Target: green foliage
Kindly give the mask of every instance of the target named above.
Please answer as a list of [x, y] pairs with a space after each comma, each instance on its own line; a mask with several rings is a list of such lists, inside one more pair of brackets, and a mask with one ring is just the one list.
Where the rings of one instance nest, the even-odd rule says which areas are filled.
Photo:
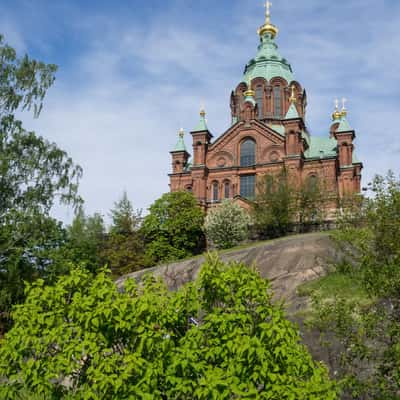
[[136, 231], [139, 229], [142, 219], [140, 210], [134, 211], [133, 206], [130, 200], [129, 200], [126, 192], [124, 192], [121, 200], [116, 203], [113, 210], [111, 210], [112, 223], [111, 232], [121, 234], [131, 233]]
[[386, 178], [377, 176], [370, 185], [374, 197], [363, 201], [357, 198], [347, 202], [350, 207], [344, 212], [340, 221], [340, 228], [335, 235], [338, 243], [350, 262], [351, 268], [342, 269], [341, 273], [356, 278], [368, 296], [368, 301], [356, 297], [351, 298], [340, 296], [329, 302], [316, 298], [314, 307], [318, 315], [313, 324], [321, 331], [324, 343], [339, 363], [338, 367], [339, 375], [350, 399], [397, 399], [400, 388], [400, 354], [399, 350], [400, 336], [400, 243], [398, 239], [400, 235], [400, 183], [390, 171]]
[[307, 231], [308, 225], [323, 223], [326, 216], [326, 204], [328, 200], [327, 192], [323, 182], [322, 182], [315, 177], [308, 177], [300, 186], [297, 190], [294, 191], [294, 205], [297, 216], [297, 220], [302, 231]]
[[70, 276], [61, 278], [54, 287], [46, 287], [41, 279], [27, 288], [27, 302], [14, 310], [15, 326], [7, 335], [0, 348], [0, 397], [14, 400], [24, 390], [34, 396], [55, 399], [101, 399], [105, 398], [126, 399], [280, 399], [337, 399], [336, 386], [328, 377], [326, 369], [321, 365], [315, 363], [302, 345], [297, 330], [285, 317], [281, 308], [272, 304], [269, 284], [255, 272], [240, 264], [224, 265], [216, 256], [210, 256], [203, 267], [196, 282], [187, 285], [175, 292], [169, 292], [163, 283], [149, 276], [139, 287], [133, 280], [125, 281], [125, 289], [122, 293], [104, 271], [95, 277], [81, 270], [74, 270]]
[[103, 262], [108, 265], [115, 277], [141, 269], [145, 266], [144, 247], [144, 241], [141, 233], [139, 229], [142, 220], [140, 211], [134, 211], [132, 204], [128, 198], [125, 192], [120, 200], [116, 203], [111, 213], [113, 223], [108, 234], [106, 239], [103, 244], [103, 248], [100, 253]]
[[207, 239], [218, 249], [226, 249], [231, 248], [248, 238], [248, 232], [251, 221], [250, 217], [247, 212], [237, 204], [230, 200], [224, 200], [221, 205], [210, 210], [206, 217], [204, 227]]
[[10, 322], [8, 316], [11, 304], [23, 300], [22, 287], [23, 280], [31, 281], [39, 276], [48, 280], [65, 271], [65, 266], [60, 265], [58, 251], [65, 240], [65, 233], [59, 223], [50, 217], [49, 213], [56, 201], [78, 207], [82, 199], [77, 195], [78, 182], [81, 175], [81, 168], [75, 165], [66, 153], [53, 144], [31, 132], [25, 131], [20, 121], [16, 120], [15, 115], [23, 110], [33, 108], [35, 116], [39, 115], [46, 91], [54, 81], [55, 66], [42, 63], [25, 56], [21, 58], [17, 57], [15, 50], [5, 44], [2, 36], [0, 36], [0, 285], [1, 289], [0, 300], [0, 335], [4, 325]]
[[103, 260], [100, 254], [106, 239], [106, 232], [103, 217], [97, 213], [92, 216], [86, 216], [82, 208], [77, 213], [72, 223], [67, 230], [67, 242], [66, 244], [67, 254], [64, 256], [76, 265], [80, 265], [95, 273], [99, 267], [103, 264]]
[[319, 224], [324, 222], [326, 211], [326, 205], [331, 195], [324, 188], [324, 182], [319, 181], [316, 177], [310, 177], [300, 184], [291, 181], [287, 173], [286, 169], [282, 169], [278, 174], [272, 175], [266, 175], [260, 178], [257, 183], [257, 194], [252, 206], [252, 212], [256, 230], [261, 237], [273, 238], [285, 235], [292, 230], [297, 225], [300, 232], [308, 231], [311, 225]]
[[260, 233], [262, 237], [266, 237], [270, 238], [282, 236], [288, 232], [294, 218], [294, 214], [292, 206], [293, 196], [293, 190], [288, 180], [286, 170], [282, 170], [278, 175], [267, 175], [261, 178], [257, 183], [257, 193], [256, 198], [253, 204], [253, 218], [255, 222], [256, 230]]
[[144, 236], [146, 243], [146, 252], [147, 262], [150, 266], [160, 262], [170, 261], [185, 258], [201, 252], [204, 248], [204, 236], [202, 230], [204, 219], [204, 214], [198, 205], [197, 201], [191, 193], [185, 192], [165, 193], [161, 198], [157, 200], [150, 206], [148, 215], [144, 218], [143, 225], [141, 230]]

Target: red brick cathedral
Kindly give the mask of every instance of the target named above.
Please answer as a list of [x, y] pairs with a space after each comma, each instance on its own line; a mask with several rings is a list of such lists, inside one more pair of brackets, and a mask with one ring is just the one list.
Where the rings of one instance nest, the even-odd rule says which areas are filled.
[[243, 79], [231, 94], [230, 103], [232, 123], [226, 132], [214, 140], [207, 126], [204, 109], [200, 113], [200, 121], [191, 133], [193, 140], [193, 159], [185, 146], [183, 129], [179, 133], [179, 139], [175, 149], [171, 152], [173, 172], [170, 176], [170, 191], [186, 190], [193, 192], [202, 206], [206, 209], [225, 199], [233, 198], [246, 207], [247, 200], [255, 197], [257, 180], [262, 175], [279, 173], [284, 166], [293, 181], [299, 183], [315, 179], [324, 183], [324, 187], [332, 194], [332, 198], [340, 198], [360, 191], [362, 163], [357, 160], [354, 153], [355, 132], [349, 125], [344, 101], [341, 111], [337, 100], [329, 134], [324, 137], [310, 135], [305, 122], [307, 101], [306, 92], [299, 82], [294, 79], [291, 66], [287, 60], [280, 55], [275, 39], [279, 29], [270, 22], [270, 4], [267, 0], [266, 22], [258, 31], [260, 38], [257, 55], [249, 61], [245, 68]]

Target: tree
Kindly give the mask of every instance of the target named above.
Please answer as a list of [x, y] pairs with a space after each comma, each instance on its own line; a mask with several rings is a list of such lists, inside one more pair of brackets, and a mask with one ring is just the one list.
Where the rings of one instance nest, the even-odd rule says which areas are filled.
[[77, 207], [82, 201], [78, 194], [78, 183], [81, 176], [81, 168], [73, 163], [72, 159], [54, 144], [24, 129], [21, 122], [15, 118], [15, 114], [24, 110], [33, 109], [34, 115], [38, 116], [42, 107], [42, 102], [48, 89], [54, 81], [55, 66], [33, 60], [26, 56], [18, 58], [14, 49], [4, 43], [4, 38], [0, 34], [0, 285], [1, 289], [0, 304], [0, 335], [4, 325], [9, 323], [8, 315], [11, 304], [23, 300], [21, 284], [23, 280], [31, 281], [39, 276], [51, 281], [58, 273], [56, 268], [60, 268], [60, 273], [65, 271], [65, 267], [58, 263], [57, 252], [65, 240], [65, 232], [60, 224], [50, 216], [50, 211], [56, 201]]
[[111, 270], [114, 276], [119, 276], [144, 268], [145, 264], [144, 249], [144, 241], [140, 231], [141, 219], [141, 211], [137, 210], [136, 213], [125, 191], [120, 201], [116, 203], [114, 208], [111, 212], [113, 222], [101, 253], [102, 258]]
[[230, 200], [224, 200], [221, 205], [210, 210], [206, 217], [204, 227], [207, 239], [218, 249], [227, 249], [233, 247], [242, 241], [248, 238], [248, 232], [251, 221], [250, 217], [247, 212], [237, 204]]
[[[339, 229], [334, 233], [334, 237], [347, 258], [345, 273], [361, 282], [368, 296], [363, 302], [339, 297], [328, 303], [316, 298], [314, 306], [316, 316], [312, 324], [320, 330], [325, 344], [341, 363], [338, 378], [342, 379], [349, 399], [393, 399], [398, 398], [400, 387], [400, 353], [399, 349], [400, 337], [400, 243], [398, 239], [400, 235], [400, 182], [391, 171], [386, 177], [376, 176], [370, 186], [373, 196], [363, 201], [347, 202], [352, 208], [345, 210], [339, 222]], [[338, 351], [338, 342], [342, 347], [342, 352]]]
[[146, 243], [146, 254], [149, 264], [180, 259], [200, 253], [204, 248], [204, 235], [202, 230], [204, 221], [204, 214], [198, 205], [197, 201], [191, 193], [185, 192], [165, 193], [161, 198], [155, 201], [149, 208], [149, 213], [144, 219], [142, 230]]
[[296, 226], [300, 232], [307, 231], [311, 225], [324, 223], [326, 215], [326, 207], [328, 200], [332, 195], [325, 190], [323, 181], [314, 176], [307, 178], [300, 184], [291, 180], [285, 168], [283, 168], [278, 174], [272, 175], [266, 175], [257, 181], [257, 194], [255, 200], [252, 205], [252, 212], [255, 223], [255, 227], [260, 236], [269, 238], [278, 237], [286, 234]]
[[255, 221], [255, 227], [259, 234], [263, 237], [271, 238], [281, 236], [287, 233], [294, 219], [293, 198], [294, 194], [288, 178], [286, 170], [282, 169], [277, 175], [267, 175], [259, 179], [257, 183], [257, 194], [255, 200], [252, 205], [253, 220]]
[[67, 229], [67, 238], [65, 258], [69, 260], [76, 265], [80, 265], [94, 272], [105, 263], [101, 256], [101, 252], [104, 246], [106, 239], [106, 232], [103, 218], [100, 214], [96, 213], [92, 216], [85, 215], [83, 208], [80, 208], [75, 217], [72, 223]]
[[299, 188], [293, 190], [295, 206], [296, 218], [299, 224], [301, 231], [307, 231], [311, 225], [314, 225], [323, 223], [326, 217], [326, 207], [327, 199], [326, 190], [324, 187], [324, 182], [322, 182], [315, 176], [311, 176], [306, 178]]
[[272, 303], [269, 283], [242, 264], [225, 265], [216, 256], [210, 256], [203, 266], [197, 281], [172, 292], [163, 283], [150, 276], [139, 287], [132, 279], [125, 282], [124, 291], [120, 291], [105, 271], [94, 277], [84, 270], [77, 269], [69, 276], [60, 278], [55, 286], [46, 288], [41, 280], [27, 287], [27, 302], [14, 310], [15, 324], [0, 347], [0, 398], [17, 399], [21, 392], [57, 399], [75, 398], [202, 399], [262, 398], [267, 399], [337, 399], [336, 384], [329, 379], [326, 369], [320, 364], [315, 363], [300, 342], [299, 332], [286, 318], [281, 308]]

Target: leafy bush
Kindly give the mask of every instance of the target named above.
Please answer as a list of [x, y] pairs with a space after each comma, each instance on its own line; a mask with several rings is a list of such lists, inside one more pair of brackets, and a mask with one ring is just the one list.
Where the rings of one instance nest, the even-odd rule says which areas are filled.
[[204, 219], [204, 214], [193, 194], [186, 192], [165, 193], [161, 198], [155, 201], [149, 208], [149, 213], [144, 219], [141, 231], [145, 239], [146, 245], [146, 250], [147, 264], [151, 265], [155, 265], [156, 263], [180, 259], [197, 254], [202, 252], [204, 248], [204, 236], [202, 230]]
[[302, 345], [297, 330], [286, 318], [281, 308], [272, 304], [268, 282], [242, 264], [225, 265], [216, 257], [210, 256], [204, 265], [196, 282], [187, 285], [175, 292], [169, 292], [163, 283], [149, 276], [140, 286], [131, 280], [125, 282], [124, 292], [120, 291], [104, 271], [95, 277], [81, 270], [74, 270], [70, 276], [61, 278], [54, 287], [46, 287], [41, 280], [27, 287], [27, 302], [23, 305], [17, 306], [14, 313], [15, 325], [7, 335], [0, 348], [0, 398], [14, 400], [23, 392], [50, 399], [129, 399], [231, 399], [235, 398], [284, 399], [337, 399], [336, 386], [328, 377], [326, 369], [321, 365], [315, 363]]
[[217, 207], [211, 209], [206, 216], [204, 228], [207, 238], [217, 249], [227, 249], [236, 245], [248, 237], [248, 228], [251, 220], [247, 212], [237, 204], [230, 200], [225, 200]]
[[339, 265], [338, 270], [356, 279], [366, 292], [368, 301], [358, 299], [353, 295], [351, 299], [338, 296], [331, 302], [321, 299], [315, 299], [314, 308], [316, 315], [312, 324], [320, 330], [325, 344], [332, 355], [332, 359], [337, 365], [338, 377], [343, 382], [348, 398], [361, 399], [395, 399], [399, 397], [400, 383], [400, 242], [400, 181], [390, 172], [386, 177], [377, 176], [370, 185], [373, 196], [363, 201], [359, 198], [349, 202], [349, 209], [345, 210], [340, 221], [340, 228], [335, 234], [338, 243], [351, 263]]

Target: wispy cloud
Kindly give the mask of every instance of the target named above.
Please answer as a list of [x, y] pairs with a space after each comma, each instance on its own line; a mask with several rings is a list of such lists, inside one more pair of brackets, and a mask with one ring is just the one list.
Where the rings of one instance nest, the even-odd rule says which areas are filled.
[[[215, 136], [221, 135], [230, 124], [229, 93], [241, 81], [244, 64], [255, 54], [258, 40], [255, 30], [262, 22], [262, 8], [250, 1], [224, 1], [218, 4], [205, 0], [194, 7], [186, 2], [177, 0], [163, 3], [161, 12], [148, 12], [133, 0], [128, 14], [124, 15], [126, 3], [117, 1], [114, 8], [83, 9], [80, 1], [52, 3], [45, 0], [36, 8], [34, 21], [29, 22], [28, 17], [12, 18], [9, 6], [7, 24], [1, 24], [1, 29], [18, 49], [60, 64], [57, 83], [50, 91], [42, 117], [38, 121], [25, 120], [28, 125], [66, 149], [76, 161], [82, 165], [85, 173], [81, 188], [89, 212], [99, 211], [106, 213], [125, 188], [137, 207], [145, 208], [167, 188], [171, 162], [169, 152], [177, 140], [177, 131], [182, 125], [187, 132], [197, 124], [200, 102], [205, 101], [209, 124]], [[340, 5], [313, 0], [299, 2], [281, 0], [274, 9], [274, 20], [282, 30], [278, 38], [281, 54], [291, 61], [296, 77], [307, 90], [309, 99], [307, 122], [314, 134], [328, 135], [334, 97], [346, 96], [349, 100], [349, 120], [357, 132], [357, 155], [365, 163], [364, 180], [369, 180], [375, 172], [384, 173], [389, 167], [399, 172], [398, 152], [392, 151], [400, 146], [399, 137], [394, 127], [400, 93], [399, 76], [396, 60], [400, 57], [398, 23], [400, 17], [399, 6], [372, 8], [373, 0], [352, 0]], [[192, 148], [188, 136], [187, 147]]]

